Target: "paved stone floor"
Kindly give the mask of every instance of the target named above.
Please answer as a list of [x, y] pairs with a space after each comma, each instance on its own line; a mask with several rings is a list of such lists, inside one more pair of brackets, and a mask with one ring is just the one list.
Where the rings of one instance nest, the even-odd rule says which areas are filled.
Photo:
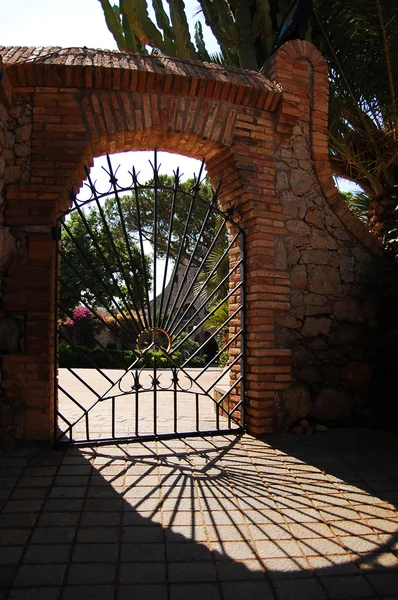
[[27, 448], [0, 454], [1, 497], [0, 536], [0, 600], [187, 600], [277, 600], [398, 599], [398, 438], [377, 430], [357, 429], [325, 432], [312, 436], [276, 436], [262, 442], [251, 438], [217, 437], [81, 448], [73, 447], [51, 450]]
[[[154, 412], [153, 391], [141, 392], [137, 401], [134, 394], [127, 393], [133, 384], [134, 371], [127, 372], [115, 369], [75, 369], [71, 370], [59, 369], [59, 394], [58, 409], [61, 416], [58, 421], [60, 433], [67, 431], [67, 424], [75, 423], [72, 432], [72, 439], [86, 439], [86, 424], [83, 408], [87, 410], [90, 438], [112, 438], [112, 397], [116, 395], [114, 429], [116, 437], [133, 436], [138, 429], [139, 435], [154, 434], [154, 419], [157, 433], [166, 433], [174, 431], [174, 425], [178, 432], [215, 430], [228, 428], [228, 421], [224, 416], [217, 420], [213, 398], [215, 381], [220, 385], [228, 385], [229, 377], [216, 368], [209, 368], [204, 372], [198, 368], [179, 371], [179, 389], [176, 402], [174, 399], [171, 370], [157, 369], [158, 384], [166, 389], [157, 391], [156, 408], [156, 418]], [[153, 370], [145, 369], [140, 372], [140, 384], [147, 389], [152, 387]], [[209, 390], [209, 395], [203, 394], [203, 390]], [[197, 383], [192, 382], [197, 377]], [[102, 401], [97, 401], [100, 395]], [[196, 391], [198, 396], [196, 405]], [[68, 431], [67, 438], [71, 437]]]

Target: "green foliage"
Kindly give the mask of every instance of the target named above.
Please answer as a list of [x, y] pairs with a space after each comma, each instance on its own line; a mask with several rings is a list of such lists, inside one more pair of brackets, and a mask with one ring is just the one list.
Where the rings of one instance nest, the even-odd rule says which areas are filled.
[[[181, 239], [184, 233], [187, 217], [192, 199], [192, 192], [196, 183], [192, 177], [180, 183], [177, 189], [173, 177], [161, 174], [158, 178], [157, 207], [157, 258], [165, 258], [169, 237], [170, 222], [172, 218], [172, 235], [170, 239], [170, 259], [175, 260], [178, 254]], [[153, 179], [145, 183], [146, 189], [138, 189], [139, 217], [143, 239], [153, 245], [154, 225], [154, 204]], [[206, 217], [207, 205], [197, 200], [194, 204], [183, 252], [182, 259], [189, 259], [196, 243]], [[135, 244], [139, 244], [139, 229], [135, 195], [125, 195], [120, 199], [122, 211], [128, 233]], [[122, 234], [120, 216], [115, 198], [110, 198], [105, 205], [105, 211], [109, 224], [119, 238]], [[214, 214], [211, 214], [208, 219], [200, 241], [203, 254], [214, 237], [215, 219]], [[207, 180], [199, 185], [197, 195], [207, 203], [212, 202], [213, 194], [211, 183]]]
[[[202, 14], [220, 47], [220, 53], [211, 56], [205, 47], [201, 23], [196, 23], [193, 43], [188, 29], [182, 0], [168, 0], [171, 24], [162, 0], [153, 0], [157, 26], [149, 18], [146, 0], [121, 1], [111, 8], [108, 0], [101, 0], [107, 24], [121, 50], [140, 51], [134, 40], [138, 40], [145, 54], [148, 47], [171, 56], [226, 63], [256, 70], [261, 68], [271, 54], [276, 36], [284, 22], [289, 34], [310, 39], [324, 55], [329, 65], [330, 88], [329, 135], [330, 158], [334, 174], [356, 182], [372, 200], [370, 208], [370, 228], [383, 238], [395, 222], [389, 206], [385, 208], [383, 201], [390, 198], [393, 208], [398, 202], [398, 52], [398, 2], [391, 0], [314, 0], [311, 21], [306, 33], [301, 30], [311, 5], [310, 0], [301, 0], [295, 4], [288, 0], [198, 0]], [[289, 25], [284, 19], [292, 8], [298, 8], [298, 22]], [[135, 36], [133, 42], [128, 43], [124, 22], [129, 24]], [[134, 13], [129, 5], [137, 6]]]
[[[136, 368], [152, 368], [156, 365], [157, 368], [172, 368], [176, 366], [180, 366], [186, 361], [186, 357], [183, 351], [179, 350], [172, 353], [170, 361], [166, 354], [161, 351], [149, 351], [141, 355], [135, 350], [123, 350], [95, 348], [89, 347], [82, 345], [70, 345], [62, 342], [59, 346], [59, 368], [95, 368], [102, 369], [106, 368], [115, 369], [128, 369], [131, 365], [137, 361]], [[195, 367], [204, 365], [205, 357], [194, 357], [187, 366]]]
[[344, 0], [314, 0], [315, 14], [313, 33], [313, 41], [323, 53], [329, 65], [330, 93], [329, 122], [329, 145], [333, 174], [355, 181], [371, 199], [369, 228], [381, 237], [392, 227], [396, 216], [391, 214], [390, 207], [397, 205], [398, 175], [398, 115], [397, 104], [398, 82], [398, 56], [396, 50], [398, 43], [398, 3], [394, 0], [352, 0], [348, 3]]
[[[213, 314], [209, 316], [205, 323], [206, 327], [218, 329], [222, 328], [217, 335], [216, 338], [219, 350], [220, 350], [226, 345], [228, 336], [228, 323], [223, 327], [229, 316], [229, 308], [228, 301], [224, 301]], [[227, 364], [229, 357], [228, 348], [219, 356], [218, 363], [219, 367], [223, 368]], [[214, 307], [215, 306], [210, 307], [210, 312]]]
[[139, 251], [133, 240], [129, 251], [119, 231], [114, 228], [111, 223], [106, 227], [99, 213], [94, 207], [84, 212], [75, 211], [71, 213], [63, 227], [61, 243], [61, 300], [64, 311], [71, 310], [82, 301], [94, 306], [102, 305], [108, 309], [115, 307], [114, 297], [122, 306], [130, 301], [122, 299], [134, 296], [136, 305], [142, 308], [144, 304], [142, 300], [145, 276], [150, 281], [149, 269], [150, 263], [148, 258], [143, 262]]
[[[144, 0], [119, 0], [118, 4], [111, 6], [109, 0], [99, 0], [103, 9], [107, 27], [114, 37], [120, 51], [141, 51], [146, 54], [148, 47], [157, 52], [186, 59], [212, 60], [205, 46], [200, 21], [195, 24], [194, 44], [189, 29], [184, 0], [167, 0], [167, 5], [163, 5], [163, 0], [153, 0], [152, 4], [155, 16], [156, 24], [151, 20], [148, 11], [148, 3]], [[197, 0], [204, 18], [220, 46], [221, 52], [213, 57], [217, 60], [221, 60], [229, 64], [251, 69], [261, 68], [263, 64], [270, 54], [283, 15], [291, 3], [283, 0], [252, 0], [251, 2], [227, 0]], [[138, 48], [140, 43], [142, 50]]]
[[354, 214], [358, 217], [360, 221], [367, 225], [369, 221], [369, 214], [371, 199], [368, 195], [363, 192], [340, 192], [344, 199], [347, 205]]

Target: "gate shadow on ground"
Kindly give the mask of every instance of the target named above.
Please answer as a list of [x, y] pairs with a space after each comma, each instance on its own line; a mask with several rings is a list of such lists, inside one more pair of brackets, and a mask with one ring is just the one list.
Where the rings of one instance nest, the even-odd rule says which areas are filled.
[[334, 432], [309, 438], [273, 437], [268, 443], [248, 438], [216, 437], [79, 449], [43, 451], [23, 449], [1, 455], [1, 468], [3, 508], [0, 520], [1, 562], [1, 600], [60, 600], [85, 598], [99, 600], [203, 600], [255, 600], [397, 598], [398, 580], [397, 495], [398, 491], [397, 438], [376, 431]]

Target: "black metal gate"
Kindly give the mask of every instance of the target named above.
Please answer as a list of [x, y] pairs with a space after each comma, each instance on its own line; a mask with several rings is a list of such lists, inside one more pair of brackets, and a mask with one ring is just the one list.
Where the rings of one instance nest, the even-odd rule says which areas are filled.
[[55, 407], [57, 422], [54, 436], [57, 443], [82, 443], [216, 434], [242, 430], [244, 422], [244, 234], [236, 221], [233, 206], [223, 213], [218, 206], [218, 190], [213, 192], [203, 177], [203, 164], [198, 176], [187, 182], [182, 182], [178, 169], [171, 178], [160, 174], [155, 151], [151, 181], [140, 183], [135, 168], [121, 179], [107, 156], [109, 186], [102, 192], [91, 179], [87, 169], [86, 198], [71, 193], [71, 209], [60, 218], [54, 234], [57, 246], [56, 277], [58, 281], [56, 296]]

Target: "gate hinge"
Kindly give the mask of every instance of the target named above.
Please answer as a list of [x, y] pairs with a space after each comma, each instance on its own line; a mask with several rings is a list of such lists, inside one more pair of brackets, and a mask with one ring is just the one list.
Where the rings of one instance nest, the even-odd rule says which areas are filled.
[[52, 227], [52, 236], [54, 240], [58, 242], [59, 241], [61, 240], [61, 227], [59, 226], [54, 226], [56, 227]]

